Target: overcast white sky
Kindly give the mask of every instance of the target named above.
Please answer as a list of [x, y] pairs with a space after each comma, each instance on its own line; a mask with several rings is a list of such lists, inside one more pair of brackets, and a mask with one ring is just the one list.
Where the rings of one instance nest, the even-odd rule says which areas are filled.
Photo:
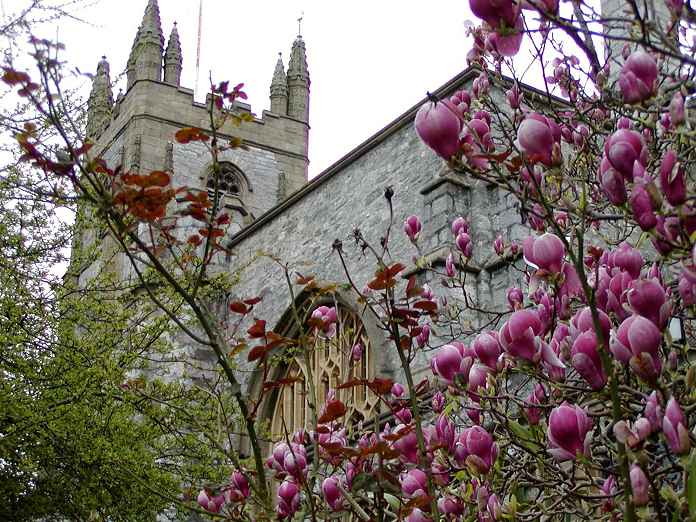
[[[258, 114], [269, 105], [269, 87], [278, 52], [282, 51], [287, 66], [291, 45], [297, 33], [297, 19], [304, 11], [303, 36], [306, 42], [311, 81], [310, 122], [310, 176], [314, 176], [422, 98], [427, 90], [433, 90], [461, 71], [466, 65], [465, 57], [471, 44], [465, 35], [465, 20], [473, 19], [466, 0], [434, 0], [427, 2], [412, 0], [357, 0], [342, 2], [326, 0], [257, 0], [238, 2], [227, 0], [204, 0], [201, 76], [201, 89], [207, 86], [208, 71], [212, 71], [214, 79], [245, 83], [252, 110]], [[56, 36], [68, 45], [67, 60], [82, 70], [93, 72], [101, 55], [107, 55], [113, 74], [123, 70], [147, 0], [100, 0], [96, 5], [81, 10], [79, 14], [94, 25], [63, 23]], [[159, 0], [163, 30], [167, 38], [174, 21], [178, 22], [184, 57], [183, 86], [194, 87], [198, 0]], [[8, 5], [26, 0], [3, 0]]]

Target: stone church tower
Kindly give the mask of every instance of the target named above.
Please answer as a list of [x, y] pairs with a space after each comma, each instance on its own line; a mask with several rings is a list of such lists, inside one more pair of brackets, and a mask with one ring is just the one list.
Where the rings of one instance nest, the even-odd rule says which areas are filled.
[[[183, 59], [177, 26], [174, 22], [166, 46], [157, 0], [148, 0], [142, 21], [135, 37], [126, 68], [127, 84], [125, 92], [113, 99], [108, 63], [105, 57], [100, 61], [93, 82], [88, 109], [87, 136], [96, 143], [95, 152], [103, 157], [111, 168], [119, 166], [125, 171], [142, 172], [165, 170], [174, 174], [173, 185], [205, 190], [208, 184], [211, 158], [199, 143], [183, 145], [174, 142], [174, 134], [183, 127], [209, 128], [207, 104], [196, 101], [192, 90], [180, 84]], [[293, 44], [287, 73], [281, 56], [276, 65], [270, 88], [270, 108], [238, 128], [230, 124], [221, 129], [221, 138], [240, 137], [248, 147], [248, 152], [226, 151], [221, 158], [224, 176], [225, 205], [238, 215], [240, 228], [247, 225], [305, 184], [307, 180], [309, 120], [309, 90], [310, 82], [304, 41], [299, 35]], [[235, 105], [238, 113], [252, 114], [250, 105], [240, 102]], [[245, 72], [236, 70], [234, 81]]]

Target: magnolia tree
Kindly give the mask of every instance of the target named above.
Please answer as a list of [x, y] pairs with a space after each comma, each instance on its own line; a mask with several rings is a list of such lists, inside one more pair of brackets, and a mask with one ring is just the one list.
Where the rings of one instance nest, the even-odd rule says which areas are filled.
[[[89, 153], [90, 143], [67, 141], [60, 161], [39, 141], [31, 125], [17, 135], [26, 160], [54, 176], [67, 178], [84, 204], [91, 206], [128, 257], [148, 296], [190, 338], [212, 351], [224, 382], [238, 428], [250, 443], [252, 457], [243, 460], [230, 443], [223, 465], [229, 480], [202, 484], [180, 477], [188, 489], [180, 503], [213, 517], [240, 520], [316, 520], [349, 516], [361, 520], [678, 520], [696, 516], [696, 459], [692, 453], [695, 370], [690, 366], [689, 323], [696, 299], [696, 212], [693, 189], [695, 128], [687, 113], [696, 65], [691, 39], [696, 18], [692, 6], [673, 0], [650, 9], [629, 0], [605, 19], [588, 3], [470, 0], [470, 9], [483, 23], [472, 31], [474, 44], [468, 58], [482, 70], [470, 89], [426, 103], [416, 115], [415, 131], [456, 173], [497, 186], [517, 200], [528, 237], [499, 237], [488, 247], [521, 274], [522, 285], [507, 290], [507, 310], [487, 309], [471, 292], [466, 266], [477, 253], [470, 224], [461, 217], [452, 222], [451, 251], [442, 270], [429, 266], [442, 288], [422, 286], [400, 277], [406, 266], [389, 257], [394, 192], [385, 189], [385, 233], [379, 245], [370, 244], [357, 229], [353, 240], [376, 267], [375, 277], [362, 288], [346, 268], [345, 283], [381, 326], [401, 364], [403, 383], [382, 379], [345, 381], [338, 389], [364, 385], [378, 397], [383, 417], [361, 424], [350, 423], [336, 389], [321, 399], [308, 378], [310, 425], [296, 433], [289, 430], [268, 450], [256, 415], [264, 396], [294, 380], [266, 381], [257, 397], [243, 394], [232, 358], [241, 353], [266, 376], [289, 356], [308, 359], [312, 349], [336, 334], [337, 309], [312, 303], [336, 291], [282, 263], [290, 300], [309, 294], [311, 304], [291, 309], [300, 333], [290, 338], [267, 329], [259, 297], [230, 302], [221, 319], [210, 304], [221, 296], [204, 289], [213, 278], [208, 266], [227, 248], [220, 241], [229, 220], [217, 197], [172, 185], [168, 173], [137, 174], [115, 171]], [[60, 111], [59, 64], [48, 52], [37, 52], [40, 79], [7, 68], [3, 77], [57, 126]], [[206, 144], [212, 155], [215, 177], [221, 173], [216, 159], [223, 148], [240, 146], [239, 139], [224, 144], [217, 135], [224, 119], [241, 119], [232, 103], [244, 93], [225, 83], [212, 87], [210, 129], [183, 129], [176, 140]], [[529, 70], [542, 73], [543, 85], [534, 91], [524, 87], [513, 58], [522, 49], [533, 57]], [[416, 245], [424, 230], [415, 214], [403, 223], [403, 233]], [[414, 371], [422, 360], [429, 360], [432, 377], [416, 383]], [[168, 213], [178, 192], [185, 204], [174, 218]], [[463, 315], [476, 316], [479, 330], [464, 329]], [[334, 242], [334, 253], [347, 268], [342, 242]], [[197, 227], [175, 227], [176, 218], [200, 223]], [[355, 345], [350, 356], [359, 361], [365, 348]], [[166, 299], [154, 289], [167, 288]], [[602, 56], [601, 48], [617, 50]]]

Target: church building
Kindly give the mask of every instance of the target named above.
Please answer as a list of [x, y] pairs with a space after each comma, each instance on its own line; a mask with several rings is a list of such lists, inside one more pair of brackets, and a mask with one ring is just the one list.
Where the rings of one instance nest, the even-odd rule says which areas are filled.
[[[261, 251], [316, 277], [320, 281], [345, 281], [344, 269], [331, 247], [335, 240], [341, 240], [352, 279], [362, 286], [373, 277], [375, 265], [365, 259], [351, 238], [357, 226], [370, 244], [378, 245], [389, 218], [384, 188], [392, 187], [395, 228], [388, 247], [392, 259], [409, 265], [406, 274], [417, 274], [440, 293], [439, 281], [427, 281], [428, 275], [412, 263], [416, 250], [399, 228], [409, 214], [422, 218], [421, 253], [434, 267], [442, 266], [452, 246], [451, 222], [461, 215], [469, 221], [475, 254], [466, 269], [469, 284], [479, 304], [492, 308], [503, 308], [506, 290], [521, 276], [495, 255], [490, 245], [499, 233], [509, 242], [528, 236], [515, 201], [493, 186], [451, 172], [447, 165], [420, 141], [414, 129], [414, 116], [426, 99], [409, 108], [313, 179], [307, 179], [310, 99], [310, 76], [305, 43], [299, 35], [293, 43], [288, 68], [279, 57], [270, 84], [270, 108], [256, 115], [246, 103], [237, 102], [236, 108], [254, 117], [239, 127], [222, 128], [221, 138], [240, 137], [249, 148], [224, 151], [220, 159], [223, 171], [218, 189], [233, 221], [225, 244], [234, 252], [220, 269], [241, 272], [235, 292], [240, 298], [263, 295], [262, 312], [269, 329], [290, 335], [293, 331], [288, 293], [281, 268]], [[89, 100], [87, 134], [96, 143], [95, 150], [113, 169], [144, 173], [159, 169], [171, 173], [173, 186], [186, 186], [199, 191], [211, 191], [211, 157], [201, 143], [179, 144], [173, 137], [178, 130], [190, 127], [209, 128], [206, 104], [195, 101], [193, 89], [180, 85], [183, 58], [176, 24], [165, 41], [157, 0], [149, 0], [127, 63], [127, 90], [114, 99], [106, 58], [99, 63]], [[324, 349], [314, 350], [312, 373], [321, 402], [329, 389], [352, 377], [371, 378], [378, 376], [400, 380], [400, 364], [384, 333], [349, 292], [338, 292], [332, 305], [338, 305], [339, 329]], [[307, 384], [302, 379], [265, 403], [262, 415], [275, 422], [282, 416], [290, 429], [305, 425], [310, 416], [304, 397]], [[339, 391], [355, 420], [372, 418], [377, 400], [364, 388]], [[434, 92], [440, 99], [470, 86], [481, 70], [469, 67]], [[366, 349], [359, 365], [350, 364], [350, 349], [359, 341]], [[243, 384], [249, 392], [261, 385], [249, 364]], [[300, 361], [278, 370], [289, 375], [305, 375], [306, 369]], [[111, 268], [124, 278], [133, 277], [127, 258]], [[492, 95], [503, 102], [505, 86], [494, 86]], [[88, 267], [79, 276], [82, 283], [92, 276]], [[529, 88], [529, 96], [547, 97], [545, 93]]]

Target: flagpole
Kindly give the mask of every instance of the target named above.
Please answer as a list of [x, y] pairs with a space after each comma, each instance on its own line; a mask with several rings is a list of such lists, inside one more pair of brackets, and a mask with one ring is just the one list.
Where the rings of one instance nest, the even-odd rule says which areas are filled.
[[203, 0], [199, 0], [199, 4], [198, 23], [197, 42], [196, 63], [194, 97], [194, 99], [198, 97], [199, 89], [200, 63], [201, 50], [202, 28], [203, 4]]

